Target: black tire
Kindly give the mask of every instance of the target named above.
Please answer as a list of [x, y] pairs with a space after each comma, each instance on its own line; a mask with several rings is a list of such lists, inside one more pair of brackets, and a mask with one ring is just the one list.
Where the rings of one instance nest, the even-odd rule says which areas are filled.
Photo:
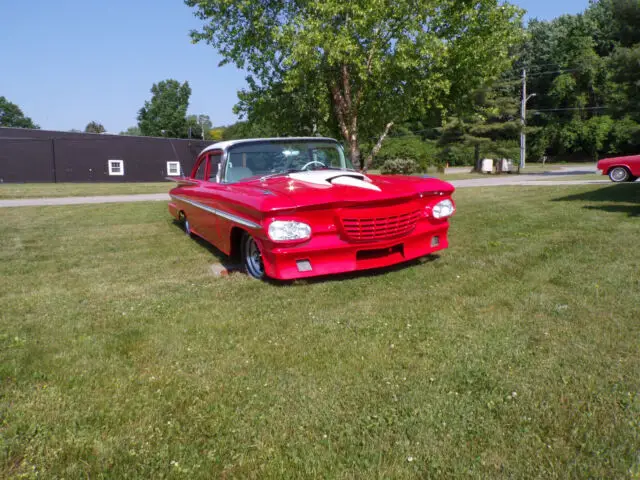
[[253, 237], [245, 232], [242, 238], [241, 258], [243, 267], [246, 273], [251, 277], [255, 279], [262, 280], [266, 278], [264, 271], [264, 265], [262, 259], [262, 255], [258, 246]]
[[631, 177], [629, 172], [626, 168], [622, 167], [615, 167], [609, 171], [609, 177], [613, 183], [617, 183], [628, 182]]
[[630, 176], [628, 182], [634, 182], [636, 181], [638, 177], [634, 176]]
[[179, 222], [181, 223], [182, 227], [187, 235], [191, 237], [191, 228], [190, 223], [187, 218], [184, 212], [180, 212], [179, 215]]

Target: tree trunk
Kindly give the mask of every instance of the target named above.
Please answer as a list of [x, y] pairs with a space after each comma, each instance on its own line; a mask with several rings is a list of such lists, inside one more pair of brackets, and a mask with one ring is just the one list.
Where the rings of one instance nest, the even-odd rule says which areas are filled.
[[385, 139], [394, 123], [393, 120], [386, 125], [384, 130], [378, 141], [366, 159], [364, 163], [364, 168], [362, 168], [362, 171], [365, 172], [370, 168], [374, 158], [381, 148], [384, 140]]
[[475, 144], [474, 149], [474, 154], [475, 166], [474, 171], [477, 172], [481, 172], [482, 167], [481, 163], [480, 154], [480, 146], [479, 144]]
[[349, 146], [351, 161], [356, 169], [363, 170], [363, 165], [361, 161], [361, 153], [360, 148], [357, 141], [357, 136], [355, 139], [350, 142]]
[[346, 144], [348, 147], [351, 160], [355, 168], [363, 169], [363, 165], [358, 140], [358, 109], [359, 95], [356, 94], [356, 101], [352, 98], [352, 94], [349, 71], [347, 66], [343, 65], [340, 70], [341, 78], [330, 81], [328, 85], [331, 95], [333, 107], [338, 125]]

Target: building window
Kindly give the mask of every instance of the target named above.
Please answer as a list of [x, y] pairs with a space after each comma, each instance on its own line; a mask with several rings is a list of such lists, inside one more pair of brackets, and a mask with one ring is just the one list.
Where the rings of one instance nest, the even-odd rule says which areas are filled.
[[109, 175], [112, 176], [123, 176], [124, 174], [124, 161], [122, 160], [108, 160], [108, 167]]
[[181, 167], [180, 166], [180, 162], [174, 161], [170, 161], [168, 162], [167, 163], [167, 175], [170, 176], [180, 176]]

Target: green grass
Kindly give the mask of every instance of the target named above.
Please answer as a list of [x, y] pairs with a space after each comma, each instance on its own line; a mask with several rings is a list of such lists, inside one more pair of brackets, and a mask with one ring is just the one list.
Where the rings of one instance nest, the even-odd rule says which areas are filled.
[[432, 260], [367, 275], [352, 275], [281, 285], [253, 281], [239, 273], [223, 279], [210, 276], [209, 265], [219, 260], [213, 251], [187, 237], [172, 223], [163, 203], [1, 209], [0, 220], [0, 478], [453, 478], [638, 478], [640, 474], [640, 325], [637, 306], [640, 295], [640, 184], [572, 187], [469, 189], [457, 191], [458, 212], [451, 225], [451, 248]]
[[[524, 171], [526, 173], [540, 173], [557, 171], [569, 167], [578, 169], [582, 168], [595, 167], [595, 163], [545, 163], [545, 164], [534, 162], [527, 162]], [[515, 166], [517, 167], [517, 162]]]
[[172, 182], [151, 182], [149, 183], [43, 183], [19, 184], [0, 184], [0, 199], [27, 198], [66, 197], [108, 195], [116, 195], [158, 193], [168, 192], [175, 184]]
[[[479, 179], [511, 178], [515, 180], [527, 180], [533, 172], [527, 172], [528, 175], [508, 174], [490, 174], [468, 173], [433, 174], [428, 174], [430, 176], [448, 181], [456, 180]], [[541, 171], [534, 174], [537, 175], [533, 180], [540, 181], [562, 181], [569, 180], [573, 181], [588, 180], [607, 180], [607, 177], [595, 174], [557, 175], [559, 174], [544, 176], [541, 174], [553, 172], [550, 170], [546, 172]]]
[[536, 179], [542, 181], [583, 181], [604, 180], [608, 180], [608, 177], [598, 174], [592, 173], [594, 174], [563, 175], [551, 175], [547, 177]]

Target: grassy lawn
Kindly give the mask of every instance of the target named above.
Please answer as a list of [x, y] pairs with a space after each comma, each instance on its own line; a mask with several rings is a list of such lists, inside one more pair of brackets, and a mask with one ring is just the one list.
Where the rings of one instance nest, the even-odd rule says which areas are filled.
[[[529, 175], [519, 175], [515, 173], [511, 174], [490, 174], [468, 173], [431, 174], [427, 175], [447, 181], [457, 180], [480, 179], [511, 178], [515, 180], [524, 180], [533, 179], [529, 177], [532, 172], [527, 172]], [[543, 176], [544, 171], [540, 171], [534, 179], [537, 181], [556, 181], [571, 180], [575, 181], [584, 180], [607, 180], [608, 178], [601, 175], [593, 174], [561, 175], [558, 174], [554, 175]]]
[[43, 183], [19, 184], [0, 184], [0, 199], [25, 198], [64, 197], [87, 196], [110, 195], [142, 194], [149, 193], [161, 193], [168, 192], [175, 184], [172, 182], [151, 182], [149, 183]]
[[527, 162], [524, 170], [522, 170], [526, 173], [537, 173], [552, 172], [560, 170], [564, 168], [578, 168], [576, 169], [595, 167], [595, 163], [545, 163], [544, 165], [541, 163]]
[[638, 478], [640, 474], [640, 275], [640, 184], [568, 187], [469, 189], [457, 191], [458, 213], [452, 223], [451, 248], [432, 260], [367, 275], [354, 275], [282, 285], [255, 282], [240, 274], [215, 279], [208, 272], [217, 254], [184, 235], [171, 221], [163, 203], [1, 209], [0, 218], [0, 478], [452, 478]]
[[609, 178], [600, 174], [580, 174], [578, 175], [550, 175], [547, 177], [536, 179], [542, 181], [576, 181], [585, 180], [585, 181], [602, 180], [607, 181]]

